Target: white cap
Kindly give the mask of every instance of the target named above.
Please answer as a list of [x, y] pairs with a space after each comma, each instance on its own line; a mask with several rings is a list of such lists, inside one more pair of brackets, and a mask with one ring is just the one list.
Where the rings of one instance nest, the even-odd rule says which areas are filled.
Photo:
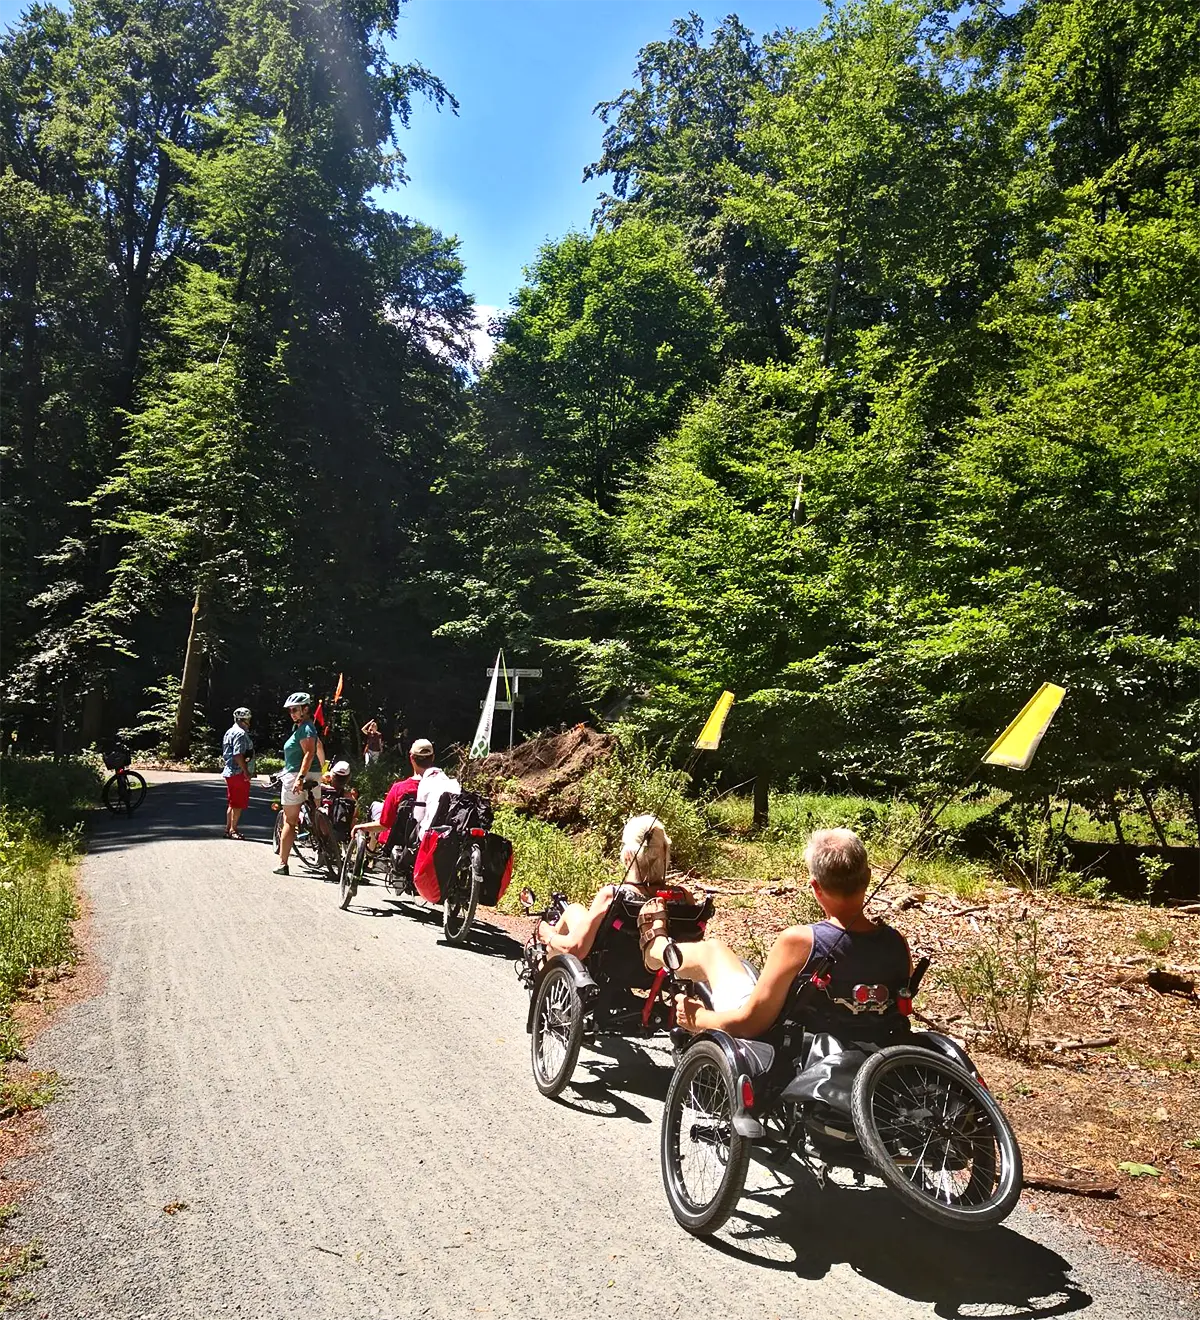
[[350, 764], [344, 760], [340, 760], [331, 767], [330, 774], [334, 776], [350, 775], [351, 771]]

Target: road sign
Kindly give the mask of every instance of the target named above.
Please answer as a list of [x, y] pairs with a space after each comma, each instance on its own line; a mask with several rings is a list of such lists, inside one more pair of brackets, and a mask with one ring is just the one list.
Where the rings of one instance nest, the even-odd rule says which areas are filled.
[[[510, 729], [509, 750], [513, 748], [515, 737], [515, 709], [522, 699], [519, 689], [521, 678], [541, 679], [543, 670], [528, 668], [508, 668], [499, 670], [511, 679], [511, 701], [496, 701], [495, 710], [506, 710], [510, 712]], [[486, 672], [489, 679], [497, 673], [496, 666], [491, 666]]]

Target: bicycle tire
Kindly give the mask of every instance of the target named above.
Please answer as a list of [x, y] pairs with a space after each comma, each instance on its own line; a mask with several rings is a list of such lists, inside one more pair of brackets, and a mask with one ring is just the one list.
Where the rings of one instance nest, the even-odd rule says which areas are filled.
[[317, 856], [314, 837], [308, 818], [309, 808], [305, 805], [301, 809], [292, 841], [292, 850], [308, 869], [316, 869]]
[[[913, 1210], [936, 1223], [962, 1230], [982, 1230], [1001, 1222], [1018, 1203], [1023, 1180], [1022, 1159], [1014, 1133], [991, 1093], [956, 1062], [916, 1045], [902, 1044], [885, 1048], [869, 1058], [855, 1077], [850, 1106], [858, 1141], [885, 1183]], [[962, 1174], [969, 1165], [969, 1174], [959, 1191], [949, 1187], [953, 1174]], [[914, 1157], [910, 1151], [920, 1142], [920, 1152]], [[940, 1155], [942, 1169], [933, 1169]]]
[[[531, 1063], [535, 1083], [541, 1093], [549, 1098], [556, 1098], [571, 1080], [578, 1058], [584, 1033], [584, 1005], [567, 969], [560, 965], [549, 968], [537, 989], [531, 1036]], [[553, 1062], [548, 1061], [548, 1046], [552, 1040], [556, 1047], [552, 1052]]]
[[102, 801], [110, 813], [119, 814], [124, 808], [118, 791], [118, 777], [114, 773], [105, 784], [102, 791]]
[[443, 896], [443, 931], [447, 943], [457, 946], [463, 944], [467, 939], [476, 910], [482, 886], [482, 856], [480, 846], [473, 842], [469, 864], [468, 896], [464, 904], [449, 896]]
[[127, 794], [126, 809], [129, 816], [140, 806], [146, 795], [147, 789], [147, 784], [143, 776], [138, 772], [130, 770], [126, 772]]
[[[713, 1041], [698, 1041], [687, 1048], [671, 1080], [663, 1114], [660, 1136], [660, 1158], [663, 1181], [669, 1205], [678, 1223], [693, 1235], [706, 1236], [717, 1232], [732, 1213], [744, 1189], [750, 1155], [750, 1141], [736, 1132], [732, 1122], [737, 1102], [737, 1083], [724, 1052]], [[710, 1191], [702, 1186], [705, 1180], [701, 1165], [717, 1179]], [[686, 1124], [685, 1110], [690, 1107], [698, 1117]], [[685, 1136], [695, 1151], [684, 1150]]]
[[365, 835], [359, 835], [355, 846], [346, 849], [339, 875], [339, 906], [341, 910], [346, 910], [357, 894], [358, 885], [365, 863], [367, 840]]

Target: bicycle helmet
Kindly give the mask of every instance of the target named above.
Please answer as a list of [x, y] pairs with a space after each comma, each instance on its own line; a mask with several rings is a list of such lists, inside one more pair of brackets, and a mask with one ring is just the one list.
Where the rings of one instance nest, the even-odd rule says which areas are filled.
[[284, 703], [284, 710], [296, 706], [312, 706], [312, 697], [308, 692], [302, 691], [298, 691], [291, 694]]
[[235, 721], [248, 720], [252, 718], [252, 713], [250, 709], [243, 706], [233, 710], [233, 717]]

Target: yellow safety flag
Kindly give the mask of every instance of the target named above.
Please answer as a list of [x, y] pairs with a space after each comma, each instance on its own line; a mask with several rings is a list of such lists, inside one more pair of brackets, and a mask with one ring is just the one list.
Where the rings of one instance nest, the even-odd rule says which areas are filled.
[[717, 701], [700, 734], [694, 745], [696, 750], [717, 750], [726, 718], [735, 698], [732, 692], [724, 691]]
[[1065, 696], [1065, 688], [1048, 682], [1043, 684], [991, 746], [983, 757], [983, 763], [1004, 766], [1022, 771], [1028, 768], [1052, 719]]

